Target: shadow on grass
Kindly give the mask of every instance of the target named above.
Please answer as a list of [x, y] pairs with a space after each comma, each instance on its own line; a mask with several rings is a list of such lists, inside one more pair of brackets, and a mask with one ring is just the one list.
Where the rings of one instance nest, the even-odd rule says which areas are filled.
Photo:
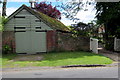
[[2, 59], [11, 60], [13, 59], [18, 55], [14, 53], [4, 54], [2, 53]]

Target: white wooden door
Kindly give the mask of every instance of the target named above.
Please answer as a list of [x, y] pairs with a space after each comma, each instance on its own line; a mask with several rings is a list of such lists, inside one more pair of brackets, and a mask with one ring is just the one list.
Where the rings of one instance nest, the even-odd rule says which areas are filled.
[[40, 32], [42, 31], [38, 32], [34, 31], [36, 30], [30, 31], [25, 30], [27, 31], [23, 32], [25, 31], [21, 32], [23, 31], [20, 32], [20, 31], [15, 32], [16, 47], [16, 53], [22, 53], [33, 54], [41, 52], [46, 52], [46, 32]]
[[33, 52], [39, 53], [40, 52], [46, 52], [46, 32], [36, 32], [32, 31], [31, 34], [31, 38], [32, 36], [31, 41], [31, 47], [33, 48], [31, 48]]

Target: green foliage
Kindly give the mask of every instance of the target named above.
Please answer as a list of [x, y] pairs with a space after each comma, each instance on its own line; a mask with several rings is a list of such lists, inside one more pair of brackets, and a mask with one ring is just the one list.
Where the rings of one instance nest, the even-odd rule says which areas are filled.
[[[80, 36], [85, 36], [90, 37], [93, 31], [94, 26], [93, 23], [89, 23], [87, 24], [80, 22], [75, 25], [69, 27], [72, 29], [70, 29], [72, 33], [73, 32], [75, 35]], [[91, 24], [93, 25], [88, 25]]]
[[120, 38], [120, 26], [117, 26], [117, 29], [115, 33], [117, 38]]
[[12, 49], [11, 48], [9, 45], [4, 45], [3, 48], [3, 53], [6, 54], [10, 53]]
[[109, 40], [110, 37], [115, 37], [120, 38], [120, 21], [119, 23], [120, 19], [120, 2], [105, 2], [107, 3], [103, 2], [97, 2], [96, 7], [97, 11], [96, 14], [97, 12], [96, 18], [97, 16], [97, 23], [99, 24], [103, 24], [104, 22], [105, 30], [105, 37], [104, 35], [105, 41], [105, 48], [109, 50], [113, 50], [114, 48], [114, 44], [113, 40]]
[[3, 27], [2, 21], [2, 17], [0, 17], [0, 31], [2, 31]]
[[110, 42], [108, 42], [107, 44], [106, 42], [105, 48], [108, 50], [113, 51], [114, 47], [113, 48], [114, 44]]
[[110, 35], [118, 37], [120, 37], [119, 30], [120, 24], [119, 20], [120, 22], [120, 2], [105, 2], [107, 3], [103, 2], [97, 2], [96, 6], [97, 12], [96, 11], [97, 22], [100, 24], [104, 23], [105, 24], [105, 28], [106, 32], [105, 33], [107, 38], [109, 35]]
[[97, 17], [99, 23], [101, 24], [102, 23], [109, 22], [109, 20], [117, 18], [120, 16], [120, 11], [119, 13], [120, 6], [120, 2], [97, 2], [96, 6], [97, 12], [95, 13], [97, 13], [96, 17]]
[[108, 39], [105, 44], [105, 47], [107, 50], [114, 51], [114, 37], [110, 36], [109, 35]]
[[89, 31], [83, 31], [81, 30], [77, 32], [77, 35], [88, 36], [89, 38]]
[[72, 30], [72, 27], [71, 29], [72, 26], [65, 26], [70, 30]]
[[7, 18], [0, 16], [0, 31], [3, 31], [4, 30], [4, 26], [7, 21]]

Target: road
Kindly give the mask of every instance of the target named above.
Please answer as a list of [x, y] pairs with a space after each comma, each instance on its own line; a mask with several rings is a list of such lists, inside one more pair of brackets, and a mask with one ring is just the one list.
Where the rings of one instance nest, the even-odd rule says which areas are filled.
[[97, 67], [95, 68], [64, 68], [48, 69], [33, 70], [25, 71], [11, 71], [13, 72], [9, 71], [10, 72], [6, 71], [2, 73], [3, 74], [2, 77], [5, 78], [118, 78], [118, 67]]

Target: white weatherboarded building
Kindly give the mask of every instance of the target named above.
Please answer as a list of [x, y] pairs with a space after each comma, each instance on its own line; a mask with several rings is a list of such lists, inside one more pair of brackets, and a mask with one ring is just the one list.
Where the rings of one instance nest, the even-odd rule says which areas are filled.
[[[47, 16], [46, 15], [36, 11], [24, 5], [23, 5], [12, 14], [8, 17], [8, 20], [6, 24], [5, 25], [5, 30], [3, 34], [3, 44], [5, 45], [9, 43], [14, 48], [16, 53], [22, 53], [33, 54], [41, 52], [47, 52], [53, 50], [54, 47], [56, 47], [55, 35], [56, 31], [66, 31], [68, 30], [64, 24], [63, 24], [57, 20], [55, 20]], [[9, 42], [4, 42], [7, 40], [9, 40]], [[65, 26], [62, 28], [60, 27], [63, 26]], [[50, 21], [46, 20], [49, 19]], [[55, 44], [50, 44], [53, 43]], [[59, 26], [60, 24], [61, 26]]]

